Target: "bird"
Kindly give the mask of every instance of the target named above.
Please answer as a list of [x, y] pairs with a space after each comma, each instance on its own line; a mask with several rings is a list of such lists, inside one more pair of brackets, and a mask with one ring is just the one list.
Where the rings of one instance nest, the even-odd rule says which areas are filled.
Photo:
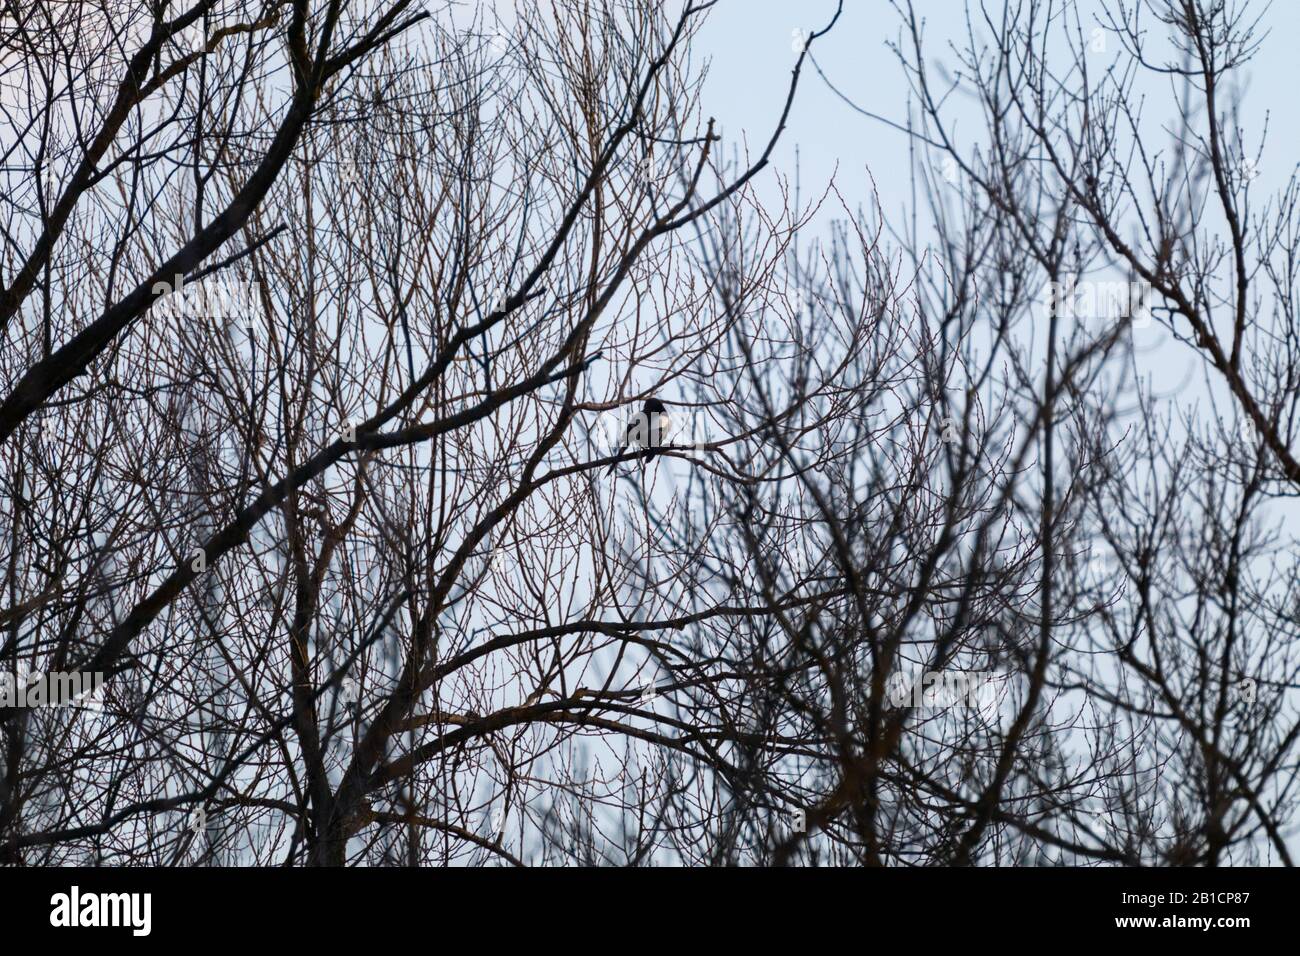
[[[618, 451], [620, 455], [627, 450], [641, 448], [660, 449], [667, 443], [671, 425], [671, 421], [663, 402], [653, 397], [646, 400], [641, 411], [628, 420], [624, 428]], [[653, 449], [646, 457], [647, 461], [656, 457]], [[613, 472], [617, 465], [617, 461], [611, 464], [609, 471]]]

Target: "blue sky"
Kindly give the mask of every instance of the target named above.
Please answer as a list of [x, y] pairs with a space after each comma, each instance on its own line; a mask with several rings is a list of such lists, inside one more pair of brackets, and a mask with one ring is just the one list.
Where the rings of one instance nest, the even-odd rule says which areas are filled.
[[[746, 134], [752, 147], [762, 147], [776, 121], [797, 55], [792, 48], [792, 30], [821, 29], [835, 12], [836, 0], [720, 0], [710, 16], [697, 45], [712, 60], [703, 105], [720, 121], [727, 142]], [[832, 174], [849, 203], [869, 201], [871, 171], [887, 213], [897, 213], [908, 198], [907, 135], [859, 115], [830, 90], [812, 68], [803, 76], [791, 122], [773, 165], [793, 178], [797, 148], [804, 194], [822, 187]], [[836, 87], [860, 106], [900, 123], [905, 121], [908, 85], [898, 59], [886, 43], [898, 39], [902, 19], [886, 0], [847, 0], [836, 28], [812, 47], [819, 64]], [[1260, 27], [1272, 31], [1243, 75], [1247, 83], [1244, 120], [1257, 137], [1268, 114], [1268, 144], [1259, 165], [1259, 185], [1272, 190], [1283, 185], [1300, 158], [1300, 124], [1295, 122], [1295, 38], [1300, 35], [1300, 3], [1251, 4], [1250, 8], [1264, 14]], [[946, 43], [964, 38], [966, 4], [960, 0], [916, 0], [915, 9], [926, 20], [929, 61], [951, 60]], [[1173, 111], [1167, 82], [1151, 78], [1138, 86], [1150, 98], [1149, 117], [1162, 119]], [[1102, 4], [1088, 0], [1078, 5], [1085, 27]], [[973, 131], [980, 118], [971, 110], [968, 121]], [[990, 11], [1001, 10], [998, 0], [988, 0]], [[961, 107], [953, 106], [960, 123]]]

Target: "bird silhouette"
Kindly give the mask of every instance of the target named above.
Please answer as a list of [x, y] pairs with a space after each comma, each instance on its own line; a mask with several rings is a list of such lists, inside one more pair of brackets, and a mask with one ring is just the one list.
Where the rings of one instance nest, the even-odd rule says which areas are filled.
[[[626, 424], [620, 441], [619, 454], [632, 449], [645, 448], [655, 449], [662, 448], [667, 442], [671, 426], [671, 420], [662, 401], [652, 397], [646, 400], [641, 411], [631, 417]], [[646, 457], [647, 462], [655, 457], [653, 449]], [[608, 470], [613, 473], [618, 463], [614, 461]]]

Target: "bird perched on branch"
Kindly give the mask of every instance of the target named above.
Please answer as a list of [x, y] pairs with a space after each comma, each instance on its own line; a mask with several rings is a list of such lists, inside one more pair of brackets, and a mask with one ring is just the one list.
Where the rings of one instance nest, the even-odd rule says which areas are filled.
[[[671, 420], [663, 403], [656, 398], [650, 398], [645, 402], [642, 410], [630, 418], [624, 428], [618, 451], [620, 455], [626, 451], [644, 448], [657, 449], [666, 446], [671, 426]], [[646, 457], [647, 461], [654, 458], [655, 454], [653, 450]], [[610, 465], [610, 473], [617, 467], [617, 461]]]

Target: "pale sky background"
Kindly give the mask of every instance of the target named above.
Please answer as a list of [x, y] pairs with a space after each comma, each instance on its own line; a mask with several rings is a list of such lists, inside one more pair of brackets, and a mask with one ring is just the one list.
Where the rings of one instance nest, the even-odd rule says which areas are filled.
[[[722, 123], [726, 142], [745, 134], [755, 150], [765, 143], [775, 125], [797, 55], [792, 48], [792, 30], [821, 30], [835, 12], [836, 0], [718, 0], [696, 47], [712, 59], [703, 106]], [[856, 113], [808, 65], [804, 72], [789, 126], [774, 156], [774, 167], [793, 178], [797, 148], [805, 196], [833, 175], [849, 203], [869, 201], [871, 171], [887, 214], [897, 214], [909, 197], [907, 135]], [[909, 88], [901, 64], [886, 42], [898, 40], [903, 20], [887, 0], [844, 0], [844, 11], [832, 32], [814, 43], [813, 53], [829, 79], [858, 106], [903, 124]], [[1294, 45], [1300, 34], [1300, 2], [1275, 0], [1271, 5], [1255, 2], [1248, 8], [1262, 14], [1261, 31], [1271, 31], [1244, 74], [1248, 81], [1244, 118], [1249, 132], [1257, 136], [1268, 113], [1268, 138], [1255, 185], [1260, 193], [1282, 187], [1300, 159], [1300, 124], [1294, 119], [1297, 76]], [[967, 4], [962, 0], [914, 0], [918, 15], [926, 19], [929, 62], [955, 62], [945, 44], [965, 38]], [[1146, 112], [1151, 120], [1173, 114], [1168, 83], [1149, 80], [1138, 85], [1150, 98]], [[969, 115], [968, 128], [973, 134], [981, 120], [975, 109], [965, 114], [956, 98], [947, 105], [953, 116]], [[1086, 29], [1099, 2], [1083, 0], [1077, 5]], [[1002, 8], [1001, 0], [986, 0], [993, 19]], [[976, 3], [972, 17], [982, 20]]]
[[[871, 210], [873, 184], [888, 222], [898, 229], [915, 203], [911, 190], [908, 134], [857, 112], [832, 90], [810, 63], [805, 65], [788, 128], [756, 186], [761, 201], [778, 203], [777, 173], [794, 182], [797, 163], [803, 201], [819, 196], [832, 176], [848, 208]], [[744, 137], [753, 156], [765, 145], [777, 121], [797, 56], [791, 34], [823, 29], [835, 12], [836, 0], [718, 0], [694, 48], [710, 61], [702, 109], [719, 120], [726, 149]], [[1267, 131], [1251, 185], [1250, 211], [1257, 216], [1285, 187], [1300, 161], [1300, 125], [1295, 121], [1297, 87], [1295, 40], [1300, 34], [1300, 1], [1238, 1], [1231, 5], [1260, 20], [1255, 34], [1260, 47], [1238, 77], [1243, 86], [1240, 115], [1246, 144], [1252, 152]], [[834, 30], [814, 43], [812, 52], [828, 80], [858, 106], [902, 125], [906, 123], [910, 82], [889, 42], [901, 43], [902, 16], [888, 0], [847, 0]], [[1134, 332], [1142, 374], [1157, 396], [1174, 397], [1181, 408], [1196, 406], [1203, 421], [1212, 413], [1206, 399], [1212, 391], [1226, 420], [1238, 410], [1216, 379], [1206, 383], [1204, 360], [1157, 325]], [[942, 62], [950, 73], [966, 43], [967, 16], [982, 29], [985, 17], [999, 21], [1004, 0], [913, 0], [918, 17], [924, 21], [924, 46], [933, 81], [945, 74], [933, 68]], [[1171, 79], [1142, 71], [1134, 89], [1143, 99], [1144, 140], [1151, 149], [1166, 150], [1171, 141], [1162, 128], [1178, 116]], [[953, 95], [945, 102], [944, 114], [955, 126], [956, 141], [964, 146], [983, 139], [984, 120], [970, 99]], [[1085, 38], [1102, 23], [1100, 0], [1078, 0], [1077, 9]], [[1151, 0], [1142, 0], [1149, 51], [1165, 52], [1159, 41], [1169, 30], [1150, 15]], [[826, 219], [844, 215], [833, 196], [804, 238], [827, 238]], [[1124, 52], [1113, 34], [1104, 53], [1090, 53], [1089, 68], [1094, 75]], [[929, 211], [922, 205], [917, 214], [922, 240]], [[1063, 73], [1071, 61], [1058, 55], [1053, 61]], [[1071, 0], [1055, 0], [1054, 10], [1071, 6]]]
[[[723, 124], [724, 141], [747, 135], [751, 150], [761, 149], [776, 122], [797, 54], [791, 46], [792, 31], [822, 29], [836, 9], [835, 0], [720, 0], [698, 42], [711, 60], [703, 107]], [[908, 135], [853, 111], [811, 67], [805, 70], [787, 131], [774, 156], [774, 168], [794, 180], [797, 156], [803, 197], [819, 193], [832, 174], [849, 207], [870, 207], [873, 178], [885, 215], [897, 225], [912, 202]], [[1300, 153], [1300, 123], [1296, 122], [1297, 72], [1295, 41], [1300, 35], [1300, 1], [1278, 0], [1246, 6], [1260, 21], [1261, 47], [1239, 77], [1244, 85], [1241, 118], [1247, 143], [1253, 150], [1268, 126], [1251, 191], [1251, 210], [1258, 215], [1296, 172]], [[847, 0], [836, 29], [813, 45], [813, 53], [829, 80], [860, 107], [905, 125], [910, 84], [888, 41], [898, 40], [903, 21], [887, 0]], [[1195, 406], [1202, 421], [1209, 418], [1202, 358], [1158, 328], [1148, 330], [1150, 347], [1139, 353], [1142, 370], [1156, 389], [1185, 410]], [[962, 0], [915, 0], [916, 11], [926, 19], [927, 63], [955, 66], [956, 58], [948, 44], [965, 47], [967, 3]], [[1150, 125], [1172, 121], [1178, 114], [1169, 80], [1146, 73], [1139, 77], [1135, 90], [1146, 97], [1143, 120]], [[952, 97], [947, 112], [970, 137], [983, 133], [979, 110]], [[1297, 514], [1294, 504], [1274, 502], [1272, 514], [1284, 523], [1284, 540], [1294, 540]], [[1086, 33], [1100, 2], [1081, 0], [1078, 5]], [[774, 176], [765, 172], [758, 186], [760, 197], [775, 200]], [[1221, 395], [1221, 382], [1208, 385], [1234, 415], [1236, 405]], [[986, 0], [995, 21], [1003, 0]], [[1168, 146], [1167, 135], [1149, 139], [1154, 149]], [[1114, 38], [1104, 60], [1112, 58], [1118, 45]], [[1300, 844], [1300, 833], [1288, 840], [1293, 849]], [[982, 19], [976, 1], [972, 17]], [[1153, 33], [1164, 26], [1149, 21]]]

